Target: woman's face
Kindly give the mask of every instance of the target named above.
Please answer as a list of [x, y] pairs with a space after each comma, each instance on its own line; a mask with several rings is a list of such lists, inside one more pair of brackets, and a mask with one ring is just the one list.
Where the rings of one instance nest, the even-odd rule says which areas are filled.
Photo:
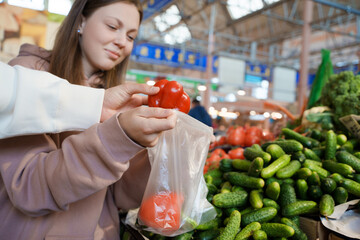
[[81, 33], [80, 43], [82, 51], [82, 61], [86, 77], [90, 77], [95, 72], [101, 70], [110, 70], [120, 63], [131, 53], [133, 46], [133, 42], [137, 35], [139, 26], [139, 13], [136, 7], [132, 4], [121, 2], [117, 2], [97, 9], [90, 17], [84, 18], [80, 27], [80, 35]]

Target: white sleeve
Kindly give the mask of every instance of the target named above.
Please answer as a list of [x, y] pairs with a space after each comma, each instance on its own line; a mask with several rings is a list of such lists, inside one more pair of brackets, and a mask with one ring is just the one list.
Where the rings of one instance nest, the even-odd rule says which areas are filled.
[[43, 71], [38, 71], [29, 69], [19, 66], [12, 67], [4, 63], [0, 62], [0, 138], [39, 133], [55, 133], [63, 131], [76, 130], [83, 130], [100, 121], [100, 119], [104, 95], [105, 90], [70, 84], [70, 82]]

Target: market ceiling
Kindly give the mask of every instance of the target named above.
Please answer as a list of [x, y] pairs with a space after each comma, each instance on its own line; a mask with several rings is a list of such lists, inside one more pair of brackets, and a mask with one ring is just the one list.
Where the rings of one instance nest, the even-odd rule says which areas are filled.
[[[224, 55], [229, 54], [250, 60], [271, 64], [275, 63], [292, 67], [298, 68], [301, 51], [301, 38], [303, 23], [304, 0], [179, 0], [152, 0], [143, 2], [145, 6], [146, 17], [143, 22], [141, 34], [138, 40], [139, 44], [144, 42], [177, 47], [207, 53], [209, 45], [209, 32], [214, 32], [214, 42], [213, 55]], [[357, 54], [360, 37], [359, 33], [360, 23], [360, 0], [313, 0], [313, 14], [311, 23], [313, 40], [310, 49], [310, 66], [315, 70], [321, 61], [321, 48], [326, 48], [332, 51], [333, 63], [344, 61], [352, 61], [358, 58]], [[174, 15], [174, 23], [161, 21], [167, 11]], [[172, 38], [170, 33], [179, 32], [181, 28], [186, 31], [181, 31], [181, 34]], [[182, 39], [182, 43], [176, 41]], [[230, 5], [234, 7], [232, 11]]]

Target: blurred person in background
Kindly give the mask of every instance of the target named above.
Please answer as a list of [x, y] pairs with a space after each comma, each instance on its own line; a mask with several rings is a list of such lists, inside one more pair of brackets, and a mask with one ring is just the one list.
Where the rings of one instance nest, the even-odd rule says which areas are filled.
[[188, 114], [194, 118], [207, 125], [210, 127], [212, 127], [212, 121], [211, 117], [204, 107], [200, 104], [199, 99], [198, 101], [195, 97], [192, 101], [192, 107], [189, 112]]

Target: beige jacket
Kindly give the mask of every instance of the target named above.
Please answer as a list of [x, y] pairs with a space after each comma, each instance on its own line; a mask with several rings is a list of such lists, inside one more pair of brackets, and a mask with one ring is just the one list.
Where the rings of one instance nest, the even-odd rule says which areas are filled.
[[[96, 124], [82, 132], [66, 132], [58, 134], [48, 134], [17, 137], [0, 140], [0, 220], [0, 238], [12, 240], [67, 239], [119, 239], [119, 228], [118, 209], [131, 209], [140, 205], [150, 171], [146, 150], [128, 138], [114, 116], [102, 124]], [[36, 51], [32, 54], [10, 61], [11, 64], [20, 64], [29, 67], [43, 56]], [[28, 50], [35, 50], [30, 46], [26, 46]]]

